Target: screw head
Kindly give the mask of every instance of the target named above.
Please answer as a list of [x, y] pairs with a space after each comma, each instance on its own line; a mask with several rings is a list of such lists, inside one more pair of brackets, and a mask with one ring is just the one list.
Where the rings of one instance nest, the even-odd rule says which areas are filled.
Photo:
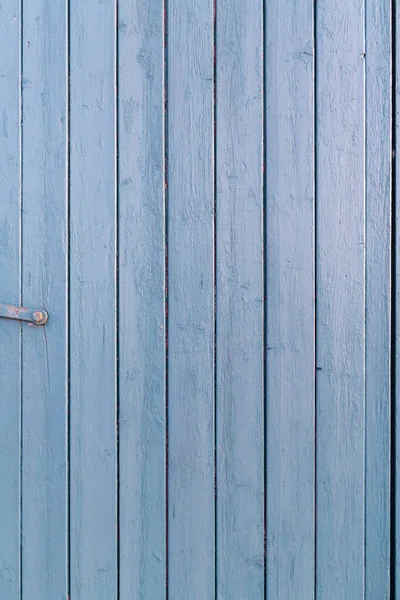
[[40, 323], [44, 321], [45, 320], [45, 316], [43, 312], [41, 311], [34, 311], [32, 316], [35, 323]]

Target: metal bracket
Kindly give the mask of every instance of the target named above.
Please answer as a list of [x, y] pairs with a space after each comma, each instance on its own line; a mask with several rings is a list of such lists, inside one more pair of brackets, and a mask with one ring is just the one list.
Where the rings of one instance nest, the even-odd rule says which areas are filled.
[[43, 325], [47, 322], [48, 318], [48, 313], [43, 309], [31, 309], [9, 305], [4, 304], [0, 304], [0, 318], [5, 318], [24, 321], [30, 322], [36, 325]]

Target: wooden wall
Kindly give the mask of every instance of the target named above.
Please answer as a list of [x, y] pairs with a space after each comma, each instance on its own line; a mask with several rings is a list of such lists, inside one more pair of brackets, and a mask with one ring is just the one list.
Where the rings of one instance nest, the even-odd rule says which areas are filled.
[[380, 600], [400, 598], [400, 495], [397, 491], [400, 448], [396, 425], [399, 402], [400, 329], [399, 234], [396, 181], [400, 181], [397, 159], [398, 55], [398, 0], [6, 0], [0, 7], [0, 301], [30, 307], [43, 306], [51, 315], [44, 328], [1, 319], [0, 326], [0, 600]]

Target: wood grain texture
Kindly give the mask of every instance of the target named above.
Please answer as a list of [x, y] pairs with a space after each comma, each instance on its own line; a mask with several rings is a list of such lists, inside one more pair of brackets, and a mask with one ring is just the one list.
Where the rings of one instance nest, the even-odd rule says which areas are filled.
[[222, 0], [217, 3], [216, 26], [216, 120], [217, 126], [216, 181], [217, 197], [216, 208], [217, 228], [216, 285], [217, 361], [216, 365], [217, 487], [217, 596], [222, 599], [236, 599], [262, 598], [264, 594], [264, 473], [263, 306], [263, 122], [262, 3]]
[[266, 382], [267, 390], [267, 487], [266, 504], [267, 526], [267, 562], [266, 597], [279, 599], [310, 600], [314, 597], [314, 529], [315, 513], [314, 498], [315, 368], [315, 346], [314, 323], [315, 308], [314, 225], [314, 35], [312, 3], [275, 0], [267, 4], [265, 37], [266, 41], [266, 197], [267, 327], [266, 336], [267, 364]]
[[163, 599], [166, 593], [165, 458], [165, 249], [163, 111], [164, 105], [163, 81], [164, 17], [162, 0], [150, 3], [145, 0], [121, 0], [119, 4], [119, 83], [118, 87], [119, 141], [119, 290], [119, 329], [119, 385], [120, 399], [119, 422], [120, 461], [120, 599]]
[[379, 3], [366, 3], [366, 317], [366, 400], [365, 543], [365, 599], [370, 600], [377, 598], [388, 599], [390, 594], [389, 566], [390, 562], [390, 345], [391, 323], [391, 166], [392, 160], [391, 117], [392, 113], [391, 96], [391, 2], [387, 0]]
[[108, 600], [117, 596], [117, 505], [116, 422], [116, 151], [115, 142], [116, 108], [115, 104], [116, 26], [115, 2], [83, 0], [74, 6], [70, 16], [70, 132], [71, 154], [70, 177], [70, 315], [71, 397], [71, 598], [78, 600]]
[[168, 232], [168, 406], [169, 440], [168, 499], [169, 597], [193, 600], [214, 597], [214, 377], [213, 354], [214, 339], [213, 286], [213, 7], [212, 0], [168, 0], [168, 31]]
[[317, 6], [316, 18], [317, 134], [316, 142], [317, 162], [317, 443], [317, 554], [316, 597], [325, 599], [350, 598], [355, 600], [364, 597], [364, 512], [365, 362], [365, 140], [364, 133], [365, 111], [364, 2], [340, 3], [340, 7], [325, 0], [321, 0]]
[[22, 301], [27, 307], [42, 306], [48, 309], [50, 317], [45, 329], [34, 326], [23, 326], [22, 435], [22, 595], [34, 598], [64, 598], [67, 592], [67, 492], [66, 483], [67, 461], [66, 438], [67, 376], [67, 335], [66, 302], [67, 294], [66, 271], [67, 267], [66, 218], [66, 123], [67, 109], [66, 96], [67, 64], [66, 41], [66, 13], [64, 0], [32, 0], [24, 2], [22, 95], [23, 149]]
[[[0, 5], [0, 303], [46, 308], [50, 321], [43, 327], [0, 318], [0, 600], [168, 600], [386, 600], [400, 597], [400, 473], [400, 369], [400, 207], [392, 204], [392, 186], [399, 187], [399, 146], [398, 122], [392, 131], [393, 107], [399, 116], [399, 2], [276, 0], [245, 2], [238, 0], [10, 0]], [[394, 250], [396, 281], [391, 281]]]
[[[1, 84], [0, 109], [0, 240], [1, 302], [20, 303], [20, 182], [20, 4], [16, 1], [11, 1], [2, 6], [0, 22], [0, 70]], [[0, 597], [5, 600], [16, 600], [20, 598], [20, 411], [20, 394], [21, 360], [20, 335], [21, 327], [19, 323], [0, 320], [0, 499]]]

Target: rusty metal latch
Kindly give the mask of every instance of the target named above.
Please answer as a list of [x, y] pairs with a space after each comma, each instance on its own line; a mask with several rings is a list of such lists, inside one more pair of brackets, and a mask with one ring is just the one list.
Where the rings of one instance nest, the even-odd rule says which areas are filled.
[[48, 318], [48, 313], [43, 309], [31, 309], [9, 305], [4, 304], [0, 304], [0, 318], [5, 318], [24, 321], [30, 322], [36, 325], [43, 325], [47, 322]]

